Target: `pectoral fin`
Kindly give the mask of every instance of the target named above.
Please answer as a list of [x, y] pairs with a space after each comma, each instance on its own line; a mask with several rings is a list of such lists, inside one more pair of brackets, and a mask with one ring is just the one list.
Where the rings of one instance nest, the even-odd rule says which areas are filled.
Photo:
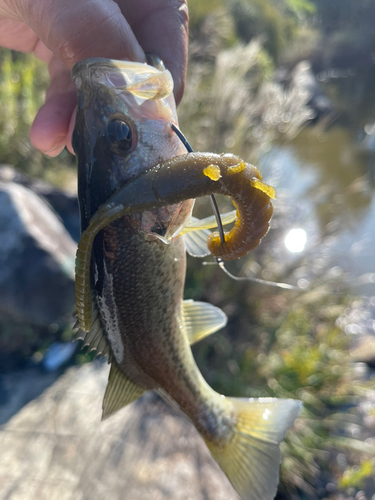
[[102, 415], [102, 421], [115, 413], [122, 408], [139, 398], [146, 391], [131, 381], [120, 369], [114, 360], [111, 365], [108, 382], [105, 393], [102, 406], [103, 410]]
[[207, 247], [207, 239], [211, 233], [208, 229], [203, 229], [192, 232], [182, 235], [185, 243], [186, 250], [191, 256], [196, 257], [204, 257], [210, 254], [210, 252]]
[[183, 312], [186, 331], [190, 344], [191, 345], [197, 342], [207, 336], [217, 331], [226, 325], [227, 321], [227, 316], [221, 309], [208, 303], [200, 302], [196, 302], [192, 300], [185, 300], [183, 303]]
[[[196, 231], [204, 229], [211, 229], [217, 227], [217, 222], [214, 215], [203, 219], [199, 219], [192, 216], [188, 223], [180, 233], [182, 235], [192, 231]], [[225, 225], [235, 221], [237, 216], [236, 215], [237, 211], [235, 210], [220, 215], [223, 225]]]
[[[201, 220], [194, 217], [191, 217], [190, 221], [184, 228], [180, 234], [184, 237], [187, 252], [194, 257], [204, 257], [210, 254], [210, 252], [207, 247], [207, 240], [211, 233], [208, 229], [217, 227], [217, 222], [215, 216], [211, 216]], [[221, 214], [222, 225], [228, 224], [236, 220], [236, 210], [235, 210], [225, 214]]]

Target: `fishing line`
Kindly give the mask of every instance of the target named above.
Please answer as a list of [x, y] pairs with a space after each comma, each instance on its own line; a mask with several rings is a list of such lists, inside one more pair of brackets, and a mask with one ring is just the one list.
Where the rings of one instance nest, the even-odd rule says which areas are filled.
[[171, 124], [172, 129], [180, 139], [188, 151], [189, 153], [193, 153], [194, 151], [190, 144], [186, 138], [183, 134], [179, 129], [177, 129], [179, 128], [172, 123]]
[[217, 204], [216, 200], [213, 194], [211, 195], [210, 196], [210, 200], [213, 211], [215, 215], [216, 220], [218, 224], [218, 228], [220, 239], [221, 244], [222, 246], [225, 242], [225, 237], [220, 214]]
[[[213, 194], [210, 195], [210, 200], [213, 211], [217, 222], [221, 245], [225, 244], [225, 236], [223, 227], [219, 210], [217, 204], [216, 200]], [[171, 123], [171, 127], [172, 129], [183, 143], [189, 153], [193, 153], [194, 151], [190, 144], [186, 138], [183, 134], [178, 128], [178, 127]]]
[[225, 267], [222, 258], [215, 258], [215, 262], [203, 262], [203, 265], [219, 265], [223, 272], [231, 278], [236, 281], [252, 281], [258, 283], [276, 287], [284, 289], [295, 290], [301, 291], [301, 287], [290, 285], [285, 283], [281, 283], [273, 282], [253, 277], [238, 277], [229, 272]]

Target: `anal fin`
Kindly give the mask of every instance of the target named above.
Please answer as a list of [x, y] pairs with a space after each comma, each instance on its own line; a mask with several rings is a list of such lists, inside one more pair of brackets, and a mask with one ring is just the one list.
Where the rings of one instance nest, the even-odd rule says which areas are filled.
[[119, 410], [140, 397], [146, 390], [140, 387], [131, 381], [120, 369], [115, 361], [113, 361], [110, 369], [108, 382], [105, 393], [102, 406], [103, 410], [102, 415], [102, 421], [115, 413]]
[[221, 309], [208, 303], [189, 300], [185, 300], [182, 305], [185, 327], [190, 345], [195, 343], [207, 336], [217, 331], [227, 324], [227, 316]]

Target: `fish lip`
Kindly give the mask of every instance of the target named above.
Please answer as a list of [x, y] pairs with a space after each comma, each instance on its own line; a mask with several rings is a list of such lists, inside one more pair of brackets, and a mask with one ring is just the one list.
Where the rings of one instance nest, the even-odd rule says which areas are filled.
[[[100, 65], [100, 67], [107, 67], [111, 69], [116, 68], [120, 70], [136, 68], [141, 68], [148, 65], [145, 63], [136, 62], [132, 61], [120, 60], [98, 57], [93, 57], [78, 62], [73, 66], [72, 71], [72, 75], [74, 76], [83, 69], [90, 68], [96, 65]], [[152, 66], [148, 66], [151, 68], [157, 73], [161, 71]]]
[[161, 74], [160, 70], [145, 63], [118, 60], [98, 57], [85, 59], [75, 64], [72, 69], [71, 74], [73, 82], [79, 90], [83, 80], [91, 82], [93, 78], [98, 78], [98, 75], [95, 75], [95, 70], [96, 68], [100, 69], [100, 75], [107, 70], [116, 71], [123, 74], [127, 70], [135, 70], [147, 67], [148, 71], [157, 74]]

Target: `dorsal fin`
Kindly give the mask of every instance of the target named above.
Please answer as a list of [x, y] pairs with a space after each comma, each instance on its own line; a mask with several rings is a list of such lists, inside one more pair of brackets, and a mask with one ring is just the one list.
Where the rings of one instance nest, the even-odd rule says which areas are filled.
[[205, 302], [198, 302], [191, 300], [185, 300], [183, 303], [183, 310], [184, 322], [188, 338], [191, 345], [211, 334], [217, 331], [226, 325], [227, 321], [227, 316], [221, 309]]
[[102, 325], [97, 307], [96, 299], [94, 292], [92, 295], [92, 310], [91, 327], [89, 332], [85, 332], [80, 329], [78, 319], [74, 327], [79, 329], [75, 335], [74, 340], [83, 340], [82, 349], [88, 345], [88, 353], [96, 349], [96, 353], [95, 357], [109, 355], [110, 351], [109, 347], [104, 330]]
[[131, 381], [120, 369], [115, 361], [113, 361], [110, 369], [108, 381], [102, 405], [103, 410], [102, 415], [102, 421], [115, 413], [119, 410], [140, 397], [146, 390], [140, 387]]

